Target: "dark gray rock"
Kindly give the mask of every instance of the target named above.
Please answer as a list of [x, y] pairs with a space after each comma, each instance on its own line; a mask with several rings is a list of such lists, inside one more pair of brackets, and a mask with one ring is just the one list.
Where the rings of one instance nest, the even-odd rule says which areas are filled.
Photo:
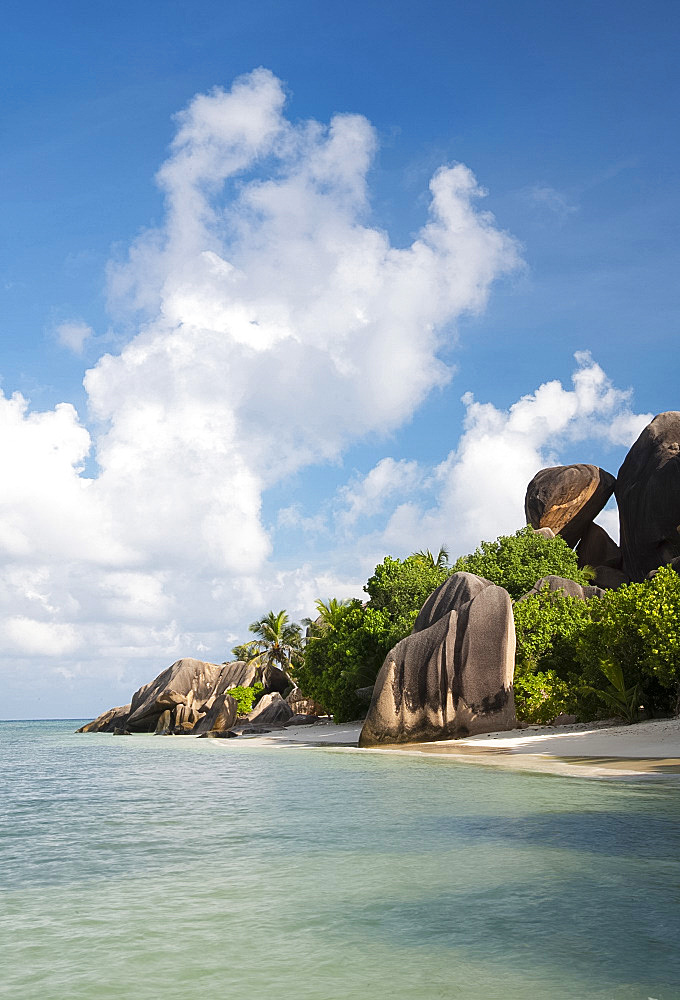
[[276, 692], [280, 693], [284, 698], [294, 687], [293, 682], [287, 673], [279, 667], [273, 664], [267, 664], [262, 673], [262, 680], [265, 694]]
[[561, 593], [565, 596], [585, 600], [595, 597], [602, 597], [606, 591], [596, 586], [584, 586], [574, 581], [556, 576], [551, 575], [539, 579], [531, 590], [517, 600], [522, 601], [539, 593], [545, 591], [552, 593]]
[[[680, 557], [676, 557], [666, 564], [667, 565], [680, 575]], [[658, 572], [658, 568], [651, 571], [647, 574], [647, 579], [653, 579]]]
[[374, 685], [370, 685], [355, 690], [355, 694], [359, 702], [367, 705], [370, 704], [374, 688]]
[[[428, 609], [420, 623], [433, 622], [401, 641], [387, 656], [376, 681], [372, 699], [358, 745], [365, 747], [381, 744], [439, 740], [513, 728], [516, 722], [512, 689], [515, 646], [515, 635], [511, 601], [507, 591], [478, 578], [449, 585], [450, 579], [426, 603]], [[462, 602], [452, 607], [457, 598]]]
[[650, 572], [680, 556], [680, 411], [669, 411], [656, 416], [642, 432], [631, 448], [619, 471], [616, 488], [616, 496], [619, 509], [623, 569], [633, 581], [642, 581]]
[[628, 575], [621, 569], [608, 566], [595, 566], [596, 576], [593, 582], [597, 587], [605, 590], [610, 589], [616, 590], [621, 586], [630, 582]]
[[527, 488], [525, 500], [525, 511], [527, 522], [537, 529], [548, 527], [556, 533], [561, 535], [570, 546], [576, 545], [586, 528], [603, 508], [614, 491], [615, 481], [613, 476], [601, 468], [586, 463], [541, 469], [534, 477]]
[[283, 723], [284, 728], [296, 726], [309, 725], [317, 724], [319, 720], [318, 716], [303, 714], [297, 714], [292, 716], [287, 722]]
[[291, 708], [277, 691], [262, 696], [253, 710], [248, 714], [247, 719], [249, 723], [265, 724], [270, 726], [275, 725], [281, 725], [288, 721], [294, 714]]
[[576, 550], [579, 568], [586, 566], [598, 567], [607, 566], [618, 569], [622, 569], [622, 554], [620, 548], [600, 525], [591, 522], [585, 530]]

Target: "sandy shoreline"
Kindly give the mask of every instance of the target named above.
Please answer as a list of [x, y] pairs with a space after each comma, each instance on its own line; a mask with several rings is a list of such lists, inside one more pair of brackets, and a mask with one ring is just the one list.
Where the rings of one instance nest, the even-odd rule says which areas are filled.
[[584, 777], [630, 777], [656, 775], [680, 775], [680, 717], [626, 725], [590, 723], [571, 726], [538, 726], [504, 732], [484, 734], [464, 739], [359, 749], [357, 745], [362, 723], [336, 725], [330, 723], [276, 730], [263, 735], [241, 738], [259, 746], [318, 749], [333, 749], [365, 753], [420, 755], [450, 759], [461, 762]]

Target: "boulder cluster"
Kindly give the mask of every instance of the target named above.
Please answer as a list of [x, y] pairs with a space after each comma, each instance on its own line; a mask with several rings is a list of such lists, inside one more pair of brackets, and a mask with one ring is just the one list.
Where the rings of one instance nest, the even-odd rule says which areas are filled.
[[[582, 464], [541, 469], [527, 487], [525, 505], [526, 521], [539, 530], [548, 529], [561, 536], [576, 550], [580, 567], [591, 566], [596, 570], [595, 583], [602, 588], [615, 588], [624, 583], [643, 580], [662, 566], [669, 563], [680, 570], [680, 411], [669, 411], [656, 416], [642, 432], [628, 453], [616, 477], [597, 466]], [[616, 544], [602, 527], [593, 522], [613, 494], [617, 499], [620, 528], [620, 545]]]
[[[431, 594], [419, 613], [412, 632], [388, 653], [370, 696], [370, 704], [360, 738], [360, 746], [445, 739], [513, 728], [516, 724], [513, 694], [515, 635], [512, 602], [506, 590], [470, 573], [456, 573]], [[603, 595], [604, 589], [647, 578], [666, 563], [680, 571], [680, 411], [661, 413], [643, 430], [622, 464], [617, 477], [593, 465], [581, 464], [541, 469], [528, 485], [525, 503], [526, 521], [547, 538], [560, 534], [576, 551], [580, 567], [594, 567], [596, 586], [584, 586], [556, 576], [542, 577], [522, 599], [546, 589], [582, 599]], [[182, 658], [134, 694], [130, 704], [110, 710], [78, 731], [184, 733], [200, 736], [223, 736], [262, 731], [262, 727], [304, 723], [323, 713], [323, 709], [301, 695], [284, 672], [273, 666], [262, 670], [241, 660], [220, 665]], [[250, 714], [238, 722], [236, 701], [228, 692], [236, 686], [252, 686], [261, 674], [265, 692]], [[614, 493], [620, 518], [620, 547], [594, 520]]]
[[[259, 668], [254, 664], [241, 661], [215, 664], [191, 658], [184, 658], [175, 662], [152, 681], [136, 690], [129, 705], [113, 708], [81, 728], [77, 732], [104, 732], [117, 734], [152, 733], [163, 735], [186, 734], [207, 737], [224, 737], [247, 732], [264, 732], [268, 727], [294, 725], [314, 720], [324, 712], [322, 708], [310, 699], [305, 698], [284, 671], [275, 666]], [[264, 692], [251, 712], [242, 717], [238, 717], [238, 702], [228, 693], [236, 687], [252, 687], [261, 678], [264, 686]]]
[[[512, 603], [506, 591], [468, 573], [454, 574], [429, 597], [417, 619], [412, 634], [396, 645], [388, 654], [378, 676], [360, 739], [360, 746], [442, 739], [510, 729], [516, 724], [512, 687], [514, 667], [515, 638]], [[546, 589], [582, 599], [603, 595], [606, 589], [653, 575], [660, 565], [670, 564], [680, 572], [680, 412], [661, 413], [645, 428], [629, 452], [616, 477], [598, 467], [584, 464], [541, 469], [528, 485], [525, 502], [526, 521], [546, 537], [562, 536], [576, 550], [580, 567], [594, 567], [596, 586], [586, 586], [555, 576], [543, 577], [519, 601]], [[620, 519], [620, 547], [594, 520], [614, 493], [617, 499]]]

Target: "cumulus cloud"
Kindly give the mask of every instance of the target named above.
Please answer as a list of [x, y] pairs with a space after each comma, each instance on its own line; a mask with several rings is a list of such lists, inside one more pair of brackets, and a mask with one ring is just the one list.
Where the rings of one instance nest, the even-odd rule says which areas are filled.
[[[436, 467], [421, 471], [421, 496], [395, 507], [380, 534], [380, 545], [401, 551], [435, 546], [445, 538], [452, 553], [460, 554], [474, 549], [481, 539], [492, 539], [501, 534], [512, 533], [524, 523], [524, 497], [528, 483], [540, 468], [561, 463], [560, 454], [575, 442], [589, 442], [592, 448], [598, 441], [606, 447], [631, 445], [653, 415], [635, 413], [631, 408], [631, 391], [617, 389], [588, 352], [578, 352], [570, 390], [557, 381], [546, 382], [503, 412], [491, 403], [480, 403], [469, 393], [462, 398], [466, 409], [462, 436], [456, 448]], [[364, 482], [373, 480], [377, 467], [366, 475]], [[610, 529], [613, 517], [608, 513], [604, 518]]]
[[[118, 354], [105, 354], [85, 375], [88, 411], [80, 416], [67, 402], [46, 413], [33, 412], [23, 396], [0, 397], [0, 535], [2, 608], [12, 653], [58, 660], [77, 676], [105, 670], [111, 678], [130, 678], [130, 662], [150, 658], [141, 680], [170, 657], [194, 652], [220, 658], [228, 654], [230, 627], [277, 605], [307, 613], [317, 596], [359, 594], [364, 565], [333, 567], [329, 554], [293, 567], [280, 564], [261, 501], [305, 466], [336, 460], [355, 442], [393, 432], [411, 417], [431, 390], [448, 382], [452, 371], [441, 359], [461, 316], [482, 311], [495, 281], [521, 265], [517, 244], [479, 205], [484, 193], [466, 165], [443, 165], [430, 180], [428, 215], [409, 247], [395, 248], [373, 217], [367, 179], [377, 146], [375, 129], [359, 114], [336, 114], [328, 124], [287, 118], [283, 84], [262, 68], [221, 89], [195, 97], [178, 117], [176, 137], [157, 177], [167, 203], [162, 227], [145, 232], [109, 270], [111, 307], [135, 317], [135, 333]], [[282, 529], [324, 530], [333, 519], [342, 528], [345, 550], [361, 561], [371, 549], [361, 541], [362, 523], [378, 514], [388, 522], [379, 541], [397, 539], [399, 551], [437, 545], [455, 529], [462, 544], [516, 525], [525, 483], [559, 443], [581, 432], [623, 441], [639, 419], [594, 363], [582, 358], [572, 391], [550, 382], [504, 413], [468, 398], [465, 430], [458, 448], [433, 469], [385, 458], [364, 478], [354, 476], [326, 511], [286, 508], [277, 521]], [[70, 332], [72, 350], [88, 339]]]

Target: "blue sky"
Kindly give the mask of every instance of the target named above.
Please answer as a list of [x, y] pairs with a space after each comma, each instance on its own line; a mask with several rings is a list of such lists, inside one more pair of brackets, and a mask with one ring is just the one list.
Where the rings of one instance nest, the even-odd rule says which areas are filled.
[[[649, 414], [677, 407], [678, 281], [678, 6], [672, 2], [472, 3], [198, 3], [11, 3], [0, 43], [2, 90], [0, 305], [3, 464], [0, 603], [6, 717], [90, 715], [122, 700], [180, 654], [222, 660], [253, 618], [275, 606], [309, 615], [315, 598], [357, 593], [377, 559], [446, 541], [455, 554], [521, 524], [523, 487], [543, 463], [595, 461], [614, 473]], [[602, 520], [615, 533], [615, 512]]]

